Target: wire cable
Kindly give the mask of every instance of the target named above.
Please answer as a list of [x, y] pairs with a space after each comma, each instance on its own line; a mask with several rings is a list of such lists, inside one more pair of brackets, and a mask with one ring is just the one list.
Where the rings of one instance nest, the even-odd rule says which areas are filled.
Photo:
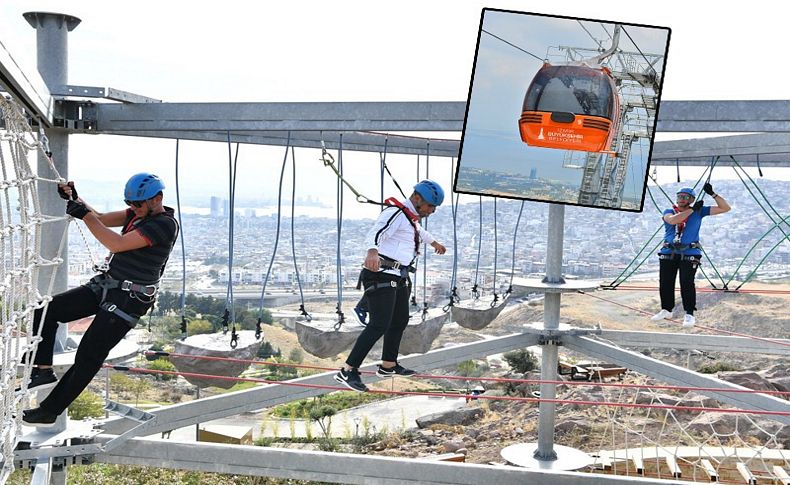
[[500, 37], [481, 28], [481, 31], [519, 50], [520, 51], [525, 53], [533, 57], [542, 62], [544, 62], [544, 59], [518, 46]]

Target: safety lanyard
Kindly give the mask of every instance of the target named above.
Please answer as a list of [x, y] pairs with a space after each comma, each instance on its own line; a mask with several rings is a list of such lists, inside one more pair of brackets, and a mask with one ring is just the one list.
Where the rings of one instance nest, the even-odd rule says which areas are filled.
[[[675, 225], [675, 232], [676, 230], [675, 240], [678, 241], [681, 239], [683, 231], [685, 227], [686, 223], [686, 220]], [[673, 210], [675, 214], [682, 212], [676, 205], [673, 205]]]
[[401, 202], [394, 197], [390, 197], [384, 201], [384, 205], [393, 206], [402, 211], [413, 228], [414, 234], [414, 253], [415, 255], [410, 264], [414, 262], [419, 254], [419, 248], [420, 242], [419, 231], [415, 223], [419, 220], [419, 217]]

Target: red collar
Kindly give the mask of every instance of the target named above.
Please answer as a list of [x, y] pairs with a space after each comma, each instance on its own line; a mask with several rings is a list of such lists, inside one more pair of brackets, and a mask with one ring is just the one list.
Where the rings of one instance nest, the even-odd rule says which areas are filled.
[[401, 202], [394, 197], [390, 197], [383, 202], [387, 205], [397, 207], [403, 211], [411, 221], [415, 223], [419, 221], [419, 216], [412, 211]]

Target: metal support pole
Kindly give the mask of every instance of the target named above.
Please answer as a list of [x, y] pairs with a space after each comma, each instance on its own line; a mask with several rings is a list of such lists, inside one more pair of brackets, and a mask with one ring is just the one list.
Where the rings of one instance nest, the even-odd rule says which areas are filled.
[[[22, 15], [36, 31], [37, 45], [37, 67], [48, 88], [53, 91], [68, 83], [68, 32], [74, 29], [81, 22], [78, 18], [62, 14], [42, 12], [28, 12]], [[62, 177], [68, 178], [68, 133], [63, 129], [52, 128], [46, 131], [56, 168]], [[42, 229], [41, 256], [47, 260], [56, 257], [63, 233], [68, 227], [64, 221], [51, 224], [45, 224]], [[48, 287], [52, 271], [56, 271], [53, 293], [58, 293], [67, 290], [68, 258], [66, 250], [62, 255], [63, 263], [57, 268], [41, 267], [39, 279], [39, 290], [44, 294]], [[39, 200], [42, 212], [47, 215], [62, 216], [64, 212], [64, 204], [50, 183], [40, 183], [38, 187]], [[48, 162], [39, 152], [37, 169], [39, 174], [52, 177]], [[58, 332], [67, 332], [65, 328]]]
[[[564, 283], [562, 276], [562, 264], [564, 221], [564, 205], [550, 204], [549, 209], [546, 266], [546, 276], [543, 282], [550, 283]], [[541, 402], [539, 406], [538, 448], [533, 455], [537, 460], [557, 460], [557, 455], [554, 449], [554, 431], [556, 407], [555, 403]], [[554, 341], [550, 340], [542, 344], [541, 381], [557, 381], [558, 349]], [[559, 328], [561, 293], [546, 293], [544, 301], [544, 330], [555, 330]], [[541, 399], [556, 399], [556, 385], [550, 384], [540, 384]]]
[[[200, 422], [196, 422], [195, 425], [195, 441], [200, 441], [200, 435], [199, 437], [200, 427]], [[200, 400], [200, 387], [196, 385], [196, 400]]]
[[[37, 67], [49, 90], [54, 91], [61, 86], [68, 84], [68, 32], [74, 29], [81, 22], [78, 18], [62, 14], [42, 12], [29, 12], [22, 15], [36, 31], [37, 45]], [[68, 264], [68, 252], [66, 248], [61, 256], [63, 263], [57, 267], [42, 267], [39, 274], [38, 289], [43, 294], [47, 294], [53, 271], [55, 271], [52, 293], [59, 293], [67, 290]], [[68, 178], [68, 135], [65, 130], [52, 128], [46, 132], [55, 166], [62, 177]], [[58, 256], [58, 250], [64, 233], [68, 227], [65, 220], [57, 223], [45, 224], [42, 229], [41, 255], [44, 259], [51, 260]], [[51, 183], [38, 183], [38, 193], [42, 214], [60, 216], [64, 214], [64, 204]], [[51, 470], [51, 484], [66, 484], [66, 467]], [[38, 158], [37, 173], [49, 177], [53, 176], [47, 160], [40, 152]], [[50, 429], [55, 432], [66, 431], [68, 419], [65, 411]], [[56, 341], [66, 342], [68, 330], [67, 325], [59, 325]]]

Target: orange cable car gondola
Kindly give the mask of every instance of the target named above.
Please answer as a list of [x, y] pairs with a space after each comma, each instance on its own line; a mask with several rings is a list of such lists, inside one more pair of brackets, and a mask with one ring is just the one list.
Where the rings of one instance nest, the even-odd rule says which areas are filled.
[[582, 63], [571, 65], [553, 65], [545, 63], [534, 77], [525, 95], [519, 126], [522, 141], [531, 146], [592, 152], [611, 152], [613, 143], [619, 130], [621, 105], [615, 82], [608, 68], [596, 65], [592, 66]]

